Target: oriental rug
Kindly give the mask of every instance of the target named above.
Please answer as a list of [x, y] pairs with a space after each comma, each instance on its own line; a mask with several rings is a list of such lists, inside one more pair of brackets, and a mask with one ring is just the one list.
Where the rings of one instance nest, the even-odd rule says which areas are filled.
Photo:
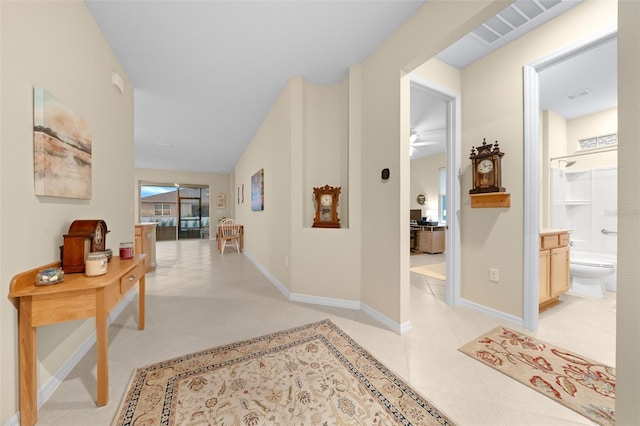
[[318, 322], [252, 339], [210, 349], [161, 362], [136, 370], [112, 425], [294, 425], [453, 425], [452, 421], [437, 408], [355, 342], [348, 335], [329, 320]]
[[600, 363], [504, 327], [497, 327], [463, 346], [459, 350], [493, 368], [562, 404], [600, 425], [613, 425], [615, 421], [615, 385], [616, 377], [615, 368]]
[[427, 265], [415, 267], [410, 269], [411, 271], [434, 278], [439, 280], [446, 281], [446, 263], [440, 263], [438, 264]]

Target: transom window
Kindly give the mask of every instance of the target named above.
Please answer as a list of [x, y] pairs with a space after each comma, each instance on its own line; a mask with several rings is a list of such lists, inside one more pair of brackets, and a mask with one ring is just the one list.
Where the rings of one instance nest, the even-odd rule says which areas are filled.
[[614, 145], [617, 145], [617, 134], [610, 134], [608, 135], [600, 136], [584, 139], [579, 140], [578, 150], [588, 150], [606, 147]]

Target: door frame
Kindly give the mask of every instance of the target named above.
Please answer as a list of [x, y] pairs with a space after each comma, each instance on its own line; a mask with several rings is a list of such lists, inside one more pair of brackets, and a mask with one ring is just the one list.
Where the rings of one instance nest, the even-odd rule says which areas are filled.
[[574, 43], [528, 64], [523, 67], [524, 103], [524, 213], [523, 282], [524, 286], [523, 303], [523, 327], [532, 330], [537, 330], [539, 317], [538, 304], [539, 294], [539, 206], [540, 128], [540, 111], [539, 72], [562, 61], [617, 37], [617, 28], [609, 28]]
[[445, 236], [446, 281], [445, 290], [445, 302], [450, 305], [461, 305], [460, 292], [460, 230], [459, 226], [460, 216], [460, 178], [461, 174], [460, 165], [460, 93], [411, 73], [410, 80], [426, 88], [438, 97], [447, 103], [446, 113], [447, 117], [446, 124], [446, 150], [447, 230]]

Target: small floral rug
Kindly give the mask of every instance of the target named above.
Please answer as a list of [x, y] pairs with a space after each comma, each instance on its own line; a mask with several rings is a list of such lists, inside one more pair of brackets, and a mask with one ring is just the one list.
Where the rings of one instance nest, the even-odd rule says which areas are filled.
[[202, 351], [137, 369], [112, 425], [335, 425], [454, 425], [450, 419], [356, 343], [344, 332], [328, 319], [319, 322], [241, 342]]
[[615, 421], [615, 368], [597, 362], [535, 339], [518, 332], [502, 327], [497, 327], [461, 347], [460, 351], [486, 364], [512, 378], [549, 397], [600, 425], [613, 425]]

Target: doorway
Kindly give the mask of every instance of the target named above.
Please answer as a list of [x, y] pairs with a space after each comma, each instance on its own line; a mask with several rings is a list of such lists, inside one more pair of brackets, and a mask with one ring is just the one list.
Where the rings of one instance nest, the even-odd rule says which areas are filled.
[[209, 219], [208, 208], [208, 203], [203, 203], [203, 196], [202, 192], [206, 190], [208, 193], [208, 188], [180, 186], [178, 193], [178, 208], [179, 220], [178, 239], [209, 238], [208, 224], [205, 222]]
[[[411, 92], [411, 127], [410, 148], [412, 156], [411, 175], [412, 186], [411, 201], [411, 210], [420, 209], [423, 221], [443, 229], [445, 242], [444, 254], [439, 255], [444, 262], [444, 299], [447, 304], [456, 305], [460, 304], [460, 235], [458, 226], [460, 195], [458, 175], [460, 170], [459, 111], [460, 102], [459, 94], [417, 75], [412, 74], [410, 80]], [[432, 184], [422, 184], [414, 178], [414, 157], [416, 162], [421, 161], [420, 157], [432, 157], [442, 157], [434, 162], [427, 159], [430, 170]], [[426, 196], [424, 203], [415, 204], [419, 196], [422, 202], [422, 196]], [[434, 260], [426, 263], [439, 263]]]
[[157, 223], [156, 232], [157, 241], [163, 241], [194, 238], [203, 239], [208, 239], [210, 235], [209, 200], [210, 187], [185, 184], [167, 184], [141, 183], [139, 189], [139, 221]]
[[[553, 156], [549, 154], [549, 150], [541, 148], [541, 97], [540, 93], [541, 73], [558, 64], [612, 42], [616, 39], [617, 33], [614, 28], [606, 32], [580, 42], [524, 67], [524, 96], [525, 100], [524, 111], [525, 136], [524, 141], [525, 160], [524, 165], [524, 274], [523, 278], [524, 288], [523, 325], [527, 328], [533, 330], [537, 329], [539, 320], [538, 303], [539, 280], [538, 273], [538, 232], [541, 227], [549, 223], [549, 208], [546, 198], [541, 199], [539, 194], [549, 192], [549, 181], [551, 161], [565, 156]], [[572, 160], [572, 156], [564, 161]]]

